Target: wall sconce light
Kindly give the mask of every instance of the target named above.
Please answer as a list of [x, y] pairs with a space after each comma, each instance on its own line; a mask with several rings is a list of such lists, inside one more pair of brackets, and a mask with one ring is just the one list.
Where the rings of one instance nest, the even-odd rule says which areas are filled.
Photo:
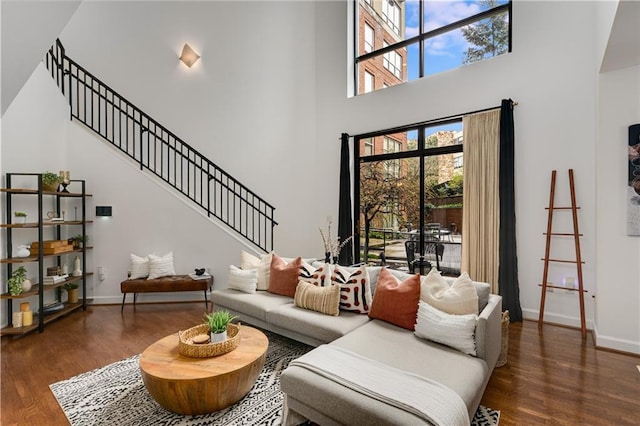
[[181, 56], [179, 58], [182, 62], [190, 68], [197, 62], [200, 57], [188, 44], [185, 44], [182, 50]]
[[112, 216], [112, 206], [96, 206], [96, 216], [101, 217], [108, 217]]

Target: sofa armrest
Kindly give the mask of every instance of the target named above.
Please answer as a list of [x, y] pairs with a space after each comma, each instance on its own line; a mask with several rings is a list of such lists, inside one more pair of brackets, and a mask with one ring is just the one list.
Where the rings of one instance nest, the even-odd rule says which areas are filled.
[[501, 321], [502, 313], [502, 296], [491, 294], [487, 305], [480, 314], [476, 328], [477, 357], [485, 360], [490, 370], [494, 369], [501, 351], [502, 341]]

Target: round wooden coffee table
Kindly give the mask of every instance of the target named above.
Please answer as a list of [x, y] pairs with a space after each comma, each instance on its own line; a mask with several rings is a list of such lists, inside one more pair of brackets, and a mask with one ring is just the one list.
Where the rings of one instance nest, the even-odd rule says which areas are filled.
[[193, 415], [211, 413], [228, 407], [246, 395], [253, 385], [264, 365], [268, 341], [267, 337], [260, 331], [254, 328], [242, 325], [240, 329], [240, 343], [236, 349], [223, 355], [207, 358], [191, 358], [180, 355], [178, 351], [178, 333], [172, 334], [150, 345], [142, 354], [139, 361], [142, 378], [147, 389], [154, 399], [167, 410], [180, 414]]

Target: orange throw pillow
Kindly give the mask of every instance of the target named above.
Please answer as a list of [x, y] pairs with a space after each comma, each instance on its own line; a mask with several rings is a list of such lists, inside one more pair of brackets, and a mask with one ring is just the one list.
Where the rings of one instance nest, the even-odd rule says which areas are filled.
[[281, 258], [274, 253], [271, 260], [269, 285], [267, 291], [271, 293], [277, 294], [294, 298], [300, 274], [300, 269], [302, 265], [302, 258], [298, 257], [289, 263], [288, 264]]
[[384, 267], [380, 273], [378, 280], [369, 315], [369, 317], [379, 319], [396, 325], [409, 330], [414, 331], [415, 327], [420, 296], [420, 275], [415, 274], [401, 282], [395, 277]]

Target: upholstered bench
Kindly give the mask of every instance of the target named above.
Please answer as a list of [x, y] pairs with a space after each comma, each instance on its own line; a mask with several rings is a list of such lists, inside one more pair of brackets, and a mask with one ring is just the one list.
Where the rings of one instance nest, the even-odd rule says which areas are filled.
[[136, 303], [137, 293], [170, 292], [197, 291], [204, 291], [205, 309], [208, 309], [208, 305], [207, 290], [212, 290], [213, 280], [213, 276], [203, 279], [193, 279], [188, 275], [176, 275], [150, 279], [127, 279], [121, 283], [121, 291], [123, 295], [121, 310], [122, 313], [127, 293], [134, 293], [134, 308]]

